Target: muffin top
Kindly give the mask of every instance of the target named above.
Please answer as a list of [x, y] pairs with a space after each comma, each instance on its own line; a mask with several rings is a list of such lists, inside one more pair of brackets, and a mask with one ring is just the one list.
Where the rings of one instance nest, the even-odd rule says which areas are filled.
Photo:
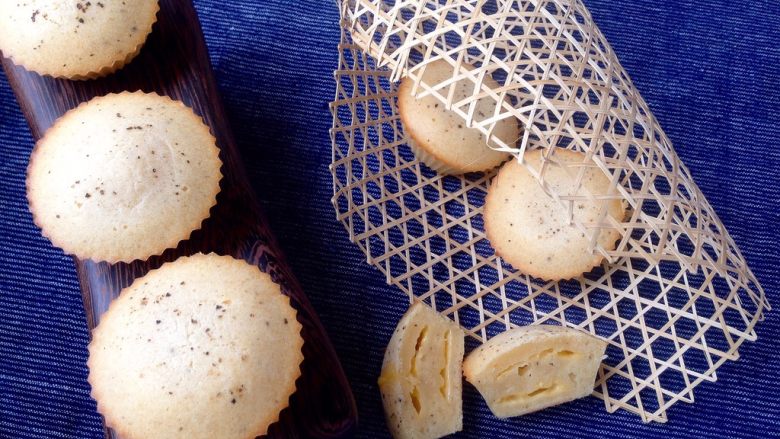
[[[477, 128], [467, 127], [464, 119], [452, 110], [447, 108], [433, 95], [416, 97], [425, 90], [420, 86], [415, 92], [413, 78], [407, 77], [401, 81], [398, 92], [398, 102], [399, 112], [405, 132], [410, 138], [412, 146], [420, 159], [427, 165], [438, 172], [446, 174], [457, 174], [487, 170], [497, 166], [509, 157], [508, 153], [495, 150], [489, 147], [487, 138]], [[451, 93], [453, 104], [475, 95], [474, 84], [471, 80], [463, 78], [439, 87], [452, 79], [455, 73], [453, 68], [446, 60], [439, 60], [426, 65], [422, 79], [428, 86], [436, 88], [439, 94], [447, 96]], [[508, 145], [513, 145], [519, 137], [518, 122], [514, 117], [497, 121], [493, 134]], [[474, 108], [474, 121], [478, 123], [494, 116], [497, 104], [496, 99], [491, 96], [484, 96], [477, 99]], [[492, 89], [498, 88], [498, 84], [489, 76], [485, 76], [482, 82]], [[475, 69], [464, 64], [459, 72]]]
[[303, 358], [301, 328], [288, 297], [281, 294], [280, 287], [256, 267], [228, 256], [198, 254], [168, 263], [138, 279], [115, 299], [95, 330], [89, 348], [89, 381], [100, 412], [105, 416], [106, 423], [126, 439], [143, 438], [253, 438], [266, 433], [269, 425], [276, 421], [295, 389]]
[[67, 113], [48, 130], [32, 152], [27, 177], [28, 200], [35, 222], [55, 245], [80, 258], [111, 262], [141, 260], [160, 253], [186, 239], [209, 215], [210, 208], [215, 204], [221, 178], [221, 164], [214, 138], [200, 117], [182, 103], [154, 94], [124, 92], [96, 98]]
[[136, 55], [150, 33], [159, 9], [158, 0], [105, 0], [97, 1], [75, 0], [9, 0], [0, 2], [0, 49], [4, 55], [27, 69], [46, 75], [76, 79], [84, 79], [112, 72], [122, 66]]
[[[570, 279], [588, 271], [602, 262], [603, 254], [590, 248], [591, 239], [597, 235], [597, 243], [606, 250], [613, 250], [621, 232], [613, 226], [614, 222], [621, 222], [624, 216], [624, 208], [616, 189], [611, 187], [609, 178], [582, 153], [563, 149], [556, 149], [552, 159], [547, 159], [543, 176], [545, 184], [555, 193], [576, 199], [571, 205], [572, 213], [557, 200], [548, 195], [524, 165], [515, 160], [504, 164], [489, 187], [484, 209], [484, 221], [487, 236], [495, 252], [515, 268], [526, 274], [547, 280]], [[543, 160], [542, 149], [525, 152], [524, 161], [538, 173], [541, 169]], [[571, 222], [572, 216], [587, 228], [585, 232]]]

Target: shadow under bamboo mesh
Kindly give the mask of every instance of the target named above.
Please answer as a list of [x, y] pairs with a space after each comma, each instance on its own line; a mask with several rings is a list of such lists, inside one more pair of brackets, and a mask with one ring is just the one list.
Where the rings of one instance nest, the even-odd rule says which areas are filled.
[[[333, 201], [338, 217], [375, 267], [411, 298], [417, 297], [461, 324], [468, 334], [481, 342], [513, 326], [558, 323], [592, 333], [610, 342], [593, 394], [603, 399], [609, 413], [621, 408], [640, 415], [644, 421], [667, 421], [667, 409], [677, 401], [693, 402], [693, 388], [703, 381], [716, 381], [716, 370], [724, 361], [738, 359], [737, 349], [744, 340], [756, 340], [754, 326], [769, 307], [761, 288], [730, 236], [695, 183], [583, 4], [578, 0], [472, 1], [461, 0], [409, 1], [346, 0], [342, 4], [342, 34], [333, 113]], [[490, 139], [493, 147], [513, 153], [519, 160], [526, 149], [544, 149], [548, 161], [555, 162], [555, 149], [566, 148], [586, 153], [588, 161], [568, 166], [572, 175], [581, 176], [584, 167], [598, 166], [611, 181], [611, 192], [597, 202], [619, 199], [629, 207], [623, 222], [577, 223], [570, 206], [580, 198], [555, 193], [544, 182], [544, 170], [533, 174], [549, 194], [567, 208], [572, 223], [590, 236], [593, 250], [606, 256], [603, 265], [576, 279], [547, 283], [517, 272], [496, 256], [484, 233], [482, 211], [486, 191], [495, 171], [461, 176], [440, 176], [417, 161], [407, 143], [396, 106], [397, 80], [406, 75], [415, 81], [416, 96], [433, 96]], [[496, 122], [513, 117], [524, 129], [518, 144], [506, 144], [491, 134]], [[444, 59], [453, 67], [453, 77], [440, 83], [422, 82], [425, 65]], [[619, 230], [622, 235], [614, 251], [596, 246], [599, 231], [607, 227]], [[493, 98], [497, 111], [480, 119], [473, 114], [476, 101]], [[456, 101], [449, 90], [462, 81], [474, 83], [471, 97]], [[488, 87], [485, 77], [492, 77], [500, 86]]]

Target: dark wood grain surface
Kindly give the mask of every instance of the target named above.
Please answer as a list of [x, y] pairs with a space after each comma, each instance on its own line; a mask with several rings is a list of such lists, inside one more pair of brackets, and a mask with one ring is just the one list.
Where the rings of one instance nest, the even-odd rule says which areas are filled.
[[[290, 407], [283, 412], [280, 421], [270, 428], [268, 436], [276, 438], [333, 438], [348, 435], [356, 424], [357, 414], [353, 396], [334, 350], [316, 314], [282, 258], [257, 202], [247, 178], [219, 96], [199, 22], [190, 0], [161, 0], [161, 9], [154, 30], [138, 58], [122, 70], [105, 78], [89, 81], [71, 81], [38, 76], [3, 59], [3, 66], [36, 141], [65, 112], [92, 97], [125, 90], [155, 92], [181, 100], [194, 109], [212, 129], [221, 150], [224, 177], [218, 202], [202, 229], [177, 247], [143, 262], [110, 264], [76, 260], [89, 328], [95, 327], [113, 298], [136, 278], [168, 261], [198, 252], [214, 252], [246, 259], [271, 274], [289, 296], [303, 326], [305, 360]], [[118, 437], [108, 428], [107, 437]]]

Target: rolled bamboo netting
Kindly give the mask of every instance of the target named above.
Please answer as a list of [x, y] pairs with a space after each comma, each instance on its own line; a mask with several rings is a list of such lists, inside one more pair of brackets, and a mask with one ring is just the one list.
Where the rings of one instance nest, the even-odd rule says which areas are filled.
[[[673, 147], [580, 0], [467, 1], [463, 0], [411, 1], [344, 0], [342, 7], [342, 35], [333, 114], [333, 202], [339, 218], [373, 265], [411, 298], [417, 297], [461, 324], [470, 336], [482, 341], [513, 326], [532, 324], [560, 324], [587, 331], [609, 341], [607, 357], [597, 379], [595, 395], [603, 399], [610, 413], [620, 408], [639, 414], [644, 421], [667, 421], [667, 409], [678, 401], [693, 402], [693, 389], [703, 381], [716, 381], [716, 370], [725, 360], [736, 360], [741, 342], [756, 339], [754, 326], [768, 307], [763, 291], [726, 230], [676, 154]], [[578, 197], [555, 193], [544, 182], [544, 168], [534, 176], [550, 195], [568, 209], [570, 221], [590, 237], [594, 251], [605, 255], [605, 263], [574, 281], [544, 282], [517, 272], [496, 256], [485, 236], [481, 213], [487, 188], [495, 172], [442, 177], [416, 160], [407, 143], [396, 107], [397, 82], [403, 75], [414, 79], [417, 96], [433, 96], [491, 139], [493, 147], [513, 153], [519, 161], [526, 149], [544, 149], [547, 161], [555, 162], [555, 149], [566, 148], [586, 153], [590, 161], [566, 166], [573, 176], [581, 176], [585, 167], [597, 166], [611, 180], [611, 192], [595, 201], [621, 199], [629, 212], [620, 224], [609, 216], [594, 224], [580, 224], [570, 212]], [[498, 120], [514, 118], [524, 130], [516, 144], [506, 144], [491, 133]], [[420, 81], [427, 64], [444, 59], [453, 67], [453, 77], [438, 84]], [[618, 229], [622, 235], [614, 251], [597, 246], [598, 233], [605, 228]], [[453, 100], [454, 83], [473, 82], [473, 94], [467, 99]], [[477, 101], [494, 100], [496, 112], [483, 116], [474, 114]], [[500, 86], [491, 88], [483, 80], [491, 76]]]

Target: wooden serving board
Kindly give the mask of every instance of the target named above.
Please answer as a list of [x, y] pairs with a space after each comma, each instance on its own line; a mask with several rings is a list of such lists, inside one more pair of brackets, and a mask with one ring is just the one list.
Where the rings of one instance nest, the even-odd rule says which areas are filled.
[[[224, 177], [217, 204], [200, 230], [176, 248], [142, 262], [110, 264], [75, 259], [90, 330], [97, 324], [113, 298], [136, 278], [168, 261], [198, 252], [214, 252], [246, 259], [271, 274], [290, 298], [303, 328], [305, 358], [296, 393], [292, 396], [290, 407], [284, 410], [278, 423], [272, 425], [267, 436], [277, 438], [336, 438], [349, 434], [357, 423], [357, 412], [351, 391], [335, 352], [317, 316], [281, 256], [247, 178], [219, 96], [197, 14], [190, 0], [162, 0], [157, 24], [138, 58], [119, 72], [99, 80], [73, 81], [38, 76], [3, 58], [3, 67], [36, 140], [65, 112], [94, 97], [114, 92], [142, 90], [166, 95], [184, 102], [198, 113], [211, 128], [221, 150]], [[117, 438], [115, 433], [106, 428], [106, 437]]]

